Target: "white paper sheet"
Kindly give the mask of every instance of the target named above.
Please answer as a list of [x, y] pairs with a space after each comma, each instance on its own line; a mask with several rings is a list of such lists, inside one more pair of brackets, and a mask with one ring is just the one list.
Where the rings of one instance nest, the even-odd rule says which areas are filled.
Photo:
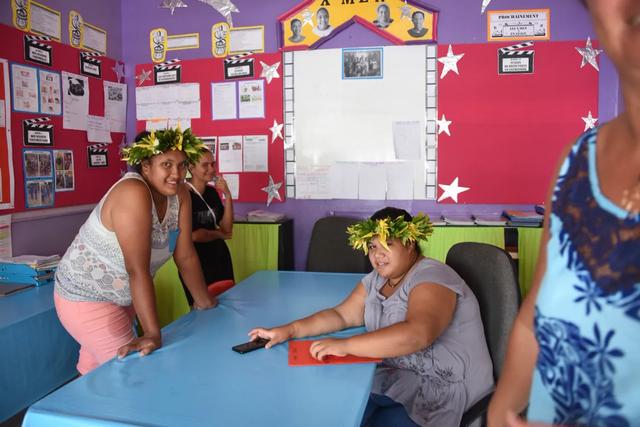
[[163, 118], [174, 118], [178, 117], [189, 118], [200, 118], [200, 96], [198, 83], [186, 83], [182, 84], [167, 84], [152, 86], [136, 87], [136, 116], [138, 120], [143, 120]]
[[42, 34], [46, 36], [49, 36], [59, 41], [61, 40], [61, 14], [53, 12], [43, 7], [40, 7], [36, 2], [31, 2], [30, 5], [31, 32], [38, 34]]
[[40, 111], [43, 113], [58, 115], [62, 114], [62, 98], [61, 91], [60, 74], [43, 70], [39, 70]]
[[63, 71], [62, 74], [63, 96], [63, 129], [87, 130], [87, 117], [89, 113], [89, 86], [87, 77]]
[[420, 150], [423, 132], [421, 126], [420, 121], [396, 121], [392, 123], [393, 133], [393, 137], [396, 159], [401, 160], [416, 160], [421, 158], [420, 154]]
[[362, 200], [384, 200], [386, 197], [386, 165], [382, 162], [362, 162], [359, 169], [358, 190], [358, 198]]
[[237, 200], [239, 196], [239, 175], [237, 174], [224, 174], [222, 175], [226, 182], [231, 194], [233, 200]]
[[222, 83], [212, 83], [212, 120], [220, 120], [237, 119], [237, 107], [236, 86], [236, 82], [226, 82]]
[[11, 215], [2, 215], [0, 218], [0, 257], [4, 258], [12, 256], [12, 249], [11, 226]]
[[248, 135], [243, 137], [244, 145], [243, 168], [245, 172], [268, 172], [268, 139], [267, 135]]
[[39, 113], [38, 96], [37, 69], [32, 67], [28, 67], [16, 64], [11, 64], [12, 88], [12, 93], [14, 110], [24, 112]]
[[182, 130], [187, 129], [191, 127], [191, 119], [176, 118], [178, 119], [154, 119], [146, 121], [145, 129], [148, 131], [163, 130], [169, 128], [175, 128], [179, 125]]
[[358, 187], [359, 163], [355, 162], [336, 162], [331, 167], [330, 177], [331, 185], [332, 198], [337, 199], [358, 199]]
[[0, 100], [0, 127], [5, 127], [6, 120], [5, 111], [5, 102], [4, 100]]
[[111, 136], [106, 118], [98, 116], [88, 115], [87, 118], [87, 137], [89, 142], [98, 143], [112, 143]]
[[419, 162], [399, 161], [397, 162], [386, 162], [387, 190], [386, 198], [389, 200], [412, 200], [414, 195], [414, 169]]
[[242, 136], [219, 136], [218, 168], [219, 172], [223, 173], [228, 172], [242, 172], [243, 163], [242, 161], [243, 157]]
[[250, 80], [248, 81], [242, 81], [238, 82], [239, 118], [265, 118], [265, 103], [264, 80]]
[[105, 116], [109, 123], [109, 130], [112, 132], [126, 132], [126, 117], [127, 95], [127, 85], [113, 82], [103, 81], [104, 88]]
[[330, 199], [333, 195], [330, 176], [331, 170], [331, 166], [304, 166], [296, 168], [295, 180], [296, 188], [296, 199]]

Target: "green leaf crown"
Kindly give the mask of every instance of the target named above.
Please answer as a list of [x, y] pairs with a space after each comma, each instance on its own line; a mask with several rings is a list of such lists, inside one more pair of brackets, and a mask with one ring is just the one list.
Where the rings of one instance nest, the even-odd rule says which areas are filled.
[[173, 150], [183, 151], [186, 156], [189, 163], [194, 164], [198, 161], [202, 154], [205, 147], [201, 139], [192, 134], [190, 127], [184, 131], [184, 132], [178, 127], [174, 129], [170, 129], [154, 131], [144, 138], [128, 147], [122, 149], [122, 160], [126, 161], [129, 165], [134, 165], [139, 164], [144, 160], [163, 153]]
[[413, 217], [411, 221], [406, 221], [403, 216], [399, 216], [395, 219], [387, 218], [375, 220], [369, 219], [353, 225], [347, 228], [347, 233], [349, 236], [349, 243], [355, 250], [363, 250], [366, 255], [368, 252], [368, 243], [377, 235], [381, 245], [388, 250], [387, 241], [391, 239], [399, 239], [404, 246], [409, 242], [414, 242], [427, 239], [432, 233], [432, 224], [428, 216], [421, 213]]

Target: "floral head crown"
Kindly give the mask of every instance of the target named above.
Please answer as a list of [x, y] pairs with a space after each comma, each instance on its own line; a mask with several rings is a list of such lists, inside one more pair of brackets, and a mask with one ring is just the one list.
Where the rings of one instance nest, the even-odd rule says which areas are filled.
[[414, 242], [425, 239], [432, 234], [432, 225], [428, 216], [421, 213], [413, 217], [411, 221], [406, 221], [402, 215], [394, 219], [389, 217], [377, 220], [369, 219], [348, 227], [346, 232], [349, 236], [349, 242], [352, 247], [357, 250], [363, 250], [366, 255], [368, 254], [368, 242], [378, 235], [381, 246], [388, 250], [387, 240], [392, 239], [399, 239], [404, 246], [408, 242]]
[[186, 129], [183, 133], [179, 126], [175, 129], [171, 129], [154, 131], [139, 141], [134, 143], [130, 146], [122, 149], [122, 160], [126, 161], [129, 165], [134, 165], [139, 164], [144, 160], [171, 150], [183, 151], [185, 154], [189, 163], [193, 164], [197, 162], [202, 154], [202, 150], [205, 146], [201, 140], [192, 134], [191, 129]]

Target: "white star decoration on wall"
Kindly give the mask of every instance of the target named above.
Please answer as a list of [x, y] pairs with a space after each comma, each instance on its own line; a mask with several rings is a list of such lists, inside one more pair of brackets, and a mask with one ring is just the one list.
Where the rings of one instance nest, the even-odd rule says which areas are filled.
[[198, 0], [201, 2], [206, 4], [210, 6], [220, 13], [223, 17], [224, 16], [228, 24], [233, 28], [233, 22], [231, 13], [238, 13], [239, 9], [229, 0]]
[[282, 134], [283, 124], [278, 124], [276, 120], [274, 119], [273, 125], [270, 129], [270, 130], [272, 134], [272, 138], [271, 143], [273, 144], [277, 138], [284, 139]]
[[150, 79], [151, 74], [151, 70], [142, 70], [140, 74], [136, 76], [136, 78], [138, 81], [138, 86], [142, 85], [145, 81]]
[[481, 10], [481, 14], [484, 14], [491, 1], [492, 0], [483, 0], [482, 3]]
[[270, 84], [272, 79], [275, 78], [279, 78], [280, 76], [277, 70], [280, 64], [280, 62], [278, 62], [273, 65], [269, 65], [261, 61], [260, 62], [260, 63], [262, 67], [261, 77], [265, 77], [267, 81], [268, 84]]
[[314, 12], [309, 9], [305, 9], [301, 14], [302, 21], [302, 27], [306, 26], [307, 24], [311, 26], [313, 29], [313, 23], [312, 18], [314, 14]]
[[283, 183], [275, 183], [271, 175], [269, 175], [269, 184], [261, 189], [267, 193], [267, 205], [268, 207], [274, 198], [281, 201], [282, 199], [278, 191], [282, 184]]
[[116, 63], [112, 69], [116, 75], [117, 81], [119, 84], [125, 73], [124, 68], [124, 64], [120, 63], [121, 62], [116, 62]]
[[582, 56], [582, 60], [580, 68], [582, 68], [588, 63], [594, 67], [595, 69], [599, 71], [597, 60], [598, 55], [604, 51], [600, 49], [593, 49], [591, 41], [589, 36], [586, 43], [585, 48], [575, 47], [575, 48], [580, 54]]
[[464, 55], [464, 53], [456, 55], [453, 54], [452, 45], [449, 45], [448, 50], [447, 56], [438, 58], [438, 61], [444, 65], [439, 79], [443, 79], [449, 71], [453, 71], [457, 74], [459, 74], [457, 63]]
[[161, 8], [165, 8], [170, 9], [171, 13], [171, 15], [173, 15], [176, 8], [184, 8], [189, 7], [181, 0], [163, 0], [159, 7]]
[[439, 184], [439, 186], [443, 191], [443, 192], [438, 199], [438, 203], [439, 202], [445, 199], [450, 198], [456, 203], [458, 203], [458, 195], [463, 192], [470, 190], [468, 187], [462, 187], [458, 185], [458, 177], [456, 177], [453, 182], [449, 185]]
[[442, 118], [436, 121], [437, 122], [438, 130], [438, 135], [444, 132], [448, 135], [451, 136], [449, 128], [449, 125], [451, 125], [452, 121], [447, 120], [444, 114], [442, 114]]
[[599, 119], [594, 117], [593, 118], [591, 110], [590, 112], [589, 110], [587, 117], [582, 117], [582, 119], [585, 123], [584, 131], [594, 128], [596, 125], [596, 121]]
[[405, 0], [404, 5], [400, 7], [401, 12], [401, 16], [400, 19], [411, 19], [411, 7], [407, 5], [407, 4], [406, 0]]

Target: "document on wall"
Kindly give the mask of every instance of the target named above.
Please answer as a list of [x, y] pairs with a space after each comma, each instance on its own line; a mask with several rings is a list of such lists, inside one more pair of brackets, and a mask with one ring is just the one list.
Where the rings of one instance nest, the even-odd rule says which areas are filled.
[[62, 100], [61, 89], [60, 74], [40, 69], [39, 72], [40, 109], [42, 113], [58, 115], [62, 114]]
[[360, 163], [356, 162], [335, 162], [331, 167], [330, 177], [332, 198], [337, 199], [358, 199], [358, 180]]
[[198, 83], [184, 83], [182, 84], [166, 84], [151, 86], [136, 87], [136, 116], [137, 120], [144, 120], [164, 118], [200, 118], [200, 96]]
[[231, 172], [243, 172], [243, 137], [238, 135], [239, 136], [220, 136], [219, 139], [218, 165], [218, 169], [220, 173]]
[[362, 200], [385, 200], [386, 196], [386, 165], [382, 162], [363, 162], [360, 164], [358, 185], [358, 198]]
[[239, 119], [250, 118], [265, 118], [265, 103], [264, 80], [260, 80], [250, 80], [238, 82], [239, 102]]
[[236, 119], [238, 118], [237, 111], [236, 82], [226, 82], [222, 83], [212, 83], [212, 120], [221, 120]]
[[413, 160], [421, 158], [421, 143], [422, 129], [420, 121], [394, 121], [392, 125], [394, 147], [395, 151], [395, 158], [398, 160]]
[[16, 64], [11, 64], [12, 88], [13, 105], [15, 111], [37, 113], [39, 112], [38, 97], [37, 69], [33, 67], [29, 67]]
[[191, 128], [191, 119], [175, 118], [176, 119], [155, 119], [147, 120], [145, 130], [149, 131], [164, 130], [168, 128], [173, 129], [177, 128], [178, 124], [182, 130]]
[[12, 248], [11, 225], [11, 215], [2, 215], [0, 218], [0, 258], [12, 257]]
[[98, 143], [112, 143], [111, 136], [108, 126], [108, 123], [105, 117], [89, 115], [87, 118], [87, 137], [89, 142]]
[[267, 135], [248, 135], [243, 137], [244, 145], [243, 168], [245, 172], [268, 172], [268, 139]]
[[87, 130], [87, 117], [89, 113], [89, 90], [88, 77], [83, 76], [63, 71], [62, 73], [63, 95], [63, 129]]
[[6, 122], [5, 109], [5, 100], [0, 100], [0, 127], [6, 127], [5, 122]]
[[387, 190], [386, 198], [389, 200], [412, 200], [414, 195], [414, 172], [417, 162], [415, 161], [399, 161], [395, 162], [386, 162]]
[[296, 189], [296, 199], [331, 199], [333, 195], [330, 176], [331, 170], [331, 166], [325, 166], [320, 165], [316, 166], [300, 166], [296, 167], [295, 181]]
[[231, 194], [233, 200], [237, 200], [239, 196], [239, 175], [237, 174], [225, 174], [223, 175], [222, 175], [226, 182]]
[[105, 106], [104, 105], [105, 117], [108, 122], [110, 132], [126, 132], [126, 117], [127, 95], [127, 85], [108, 81], [103, 81]]

